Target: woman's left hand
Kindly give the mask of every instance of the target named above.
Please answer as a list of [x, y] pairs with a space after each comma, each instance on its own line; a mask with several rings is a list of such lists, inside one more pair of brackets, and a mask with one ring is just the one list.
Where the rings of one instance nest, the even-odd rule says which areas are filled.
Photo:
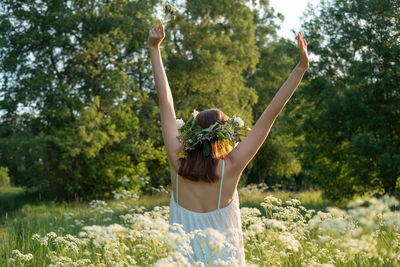
[[164, 28], [162, 23], [160, 19], [158, 19], [158, 23], [160, 24], [149, 31], [149, 36], [148, 41], [150, 49], [151, 48], [159, 48], [160, 43], [161, 43], [165, 36]]
[[300, 52], [300, 59], [298, 65], [300, 67], [303, 69], [307, 70], [309, 67], [309, 61], [307, 49], [307, 43], [305, 39], [303, 39], [301, 31], [298, 35], [298, 45]]

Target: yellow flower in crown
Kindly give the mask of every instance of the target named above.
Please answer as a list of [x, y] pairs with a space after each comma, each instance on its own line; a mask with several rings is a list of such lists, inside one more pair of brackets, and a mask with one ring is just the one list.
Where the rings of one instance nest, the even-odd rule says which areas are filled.
[[250, 129], [246, 129], [242, 130], [239, 130], [238, 133], [240, 141], [243, 141], [247, 136], [250, 132]]
[[233, 148], [237, 142], [243, 141], [250, 132], [250, 128], [244, 126], [244, 121], [240, 117], [234, 116], [225, 122], [218, 121], [204, 129], [200, 126], [195, 124], [195, 118], [199, 112], [194, 109], [189, 119], [185, 122], [181, 119], [177, 119], [176, 122], [178, 127], [179, 135], [177, 137], [183, 145], [182, 151], [178, 155], [179, 158], [186, 158], [187, 152], [195, 149], [199, 146], [202, 146], [204, 156], [207, 157], [210, 153], [209, 141], [213, 140], [217, 138], [220, 140], [227, 140]]

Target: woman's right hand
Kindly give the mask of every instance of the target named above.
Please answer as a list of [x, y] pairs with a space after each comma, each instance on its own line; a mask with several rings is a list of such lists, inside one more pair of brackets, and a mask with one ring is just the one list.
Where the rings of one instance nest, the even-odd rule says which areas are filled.
[[307, 43], [305, 39], [303, 39], [301, 31], [298, 35], [298, 45], [300, 52], [300, 59], [298, 65], [301, 68], [305, 70], [307, 70], [309, 67], [309, 62], [307, 48]]
[[158, 23], [160, 24], [149, 31], [149, 36], [148, 40], [149, 46], [150, 49], [155, 48], [159, 48], [160, 43], [161, 43], [165, 36], [164, 28], [162, 23], [160, 19], [158, 19]]

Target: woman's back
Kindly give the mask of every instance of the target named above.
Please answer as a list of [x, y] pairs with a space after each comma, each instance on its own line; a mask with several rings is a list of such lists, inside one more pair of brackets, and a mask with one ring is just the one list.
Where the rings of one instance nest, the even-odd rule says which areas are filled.
[[[190, 242], [194, 253], [187, 258], [191, 262], [197, 261], [209, 263], [216, 259], [221, 259], [230, 263], [235, 261], [242, 266], [245, 261], [239, 204], [239, 198], [236, 186], [232, 190], [232, 183], [229, 177], [225, 176], [225, 161], [221, 160], [216, 168], [221, 171], [220, 179], [217, 183], [210, 184], [187, 181], [176, 175], [173, 185], [175, 190], [171, 195], [170, 212], [170, 216], [169, 221], [171, 225], [175, 223], [182, 224], [183, 230], [187, 233], [193, 232], [201, 229], [206, 236], [198, 236]], [[208, 235], [216, 235], [210, 228], [216, 230], [226, 238], [225, 245], [218, 254], [218, 248], [222, 244], [209, 244], [210, 238]], [[224, 194], [224, 190], [229, 192]]]
[[[184, 208], [196, 212], [209, 212], [217, 209], [217, 205], [220, 187], [220, 180], [214, 183], [209, 183], [200, 181], [196, 182], [183, 178], [179, 175], [179, 196], [176, 196], [176, 179], [177, 173], [171, 170], [171, 181], [175, 199], [179, 198], [179, 205]], [[222, 186], [220, 207], [225, 207], [231, 202], [234, 197], [236, 187], [239, 180], [239, 177], [232, 176], [230, 172], [230, 160], [226, 158], [223, 160], [220, 159], [216, 167], [216, 173], [218, 177], [222, 177], [223, 164], [225, 164], [224, 171], [224, 180]]]

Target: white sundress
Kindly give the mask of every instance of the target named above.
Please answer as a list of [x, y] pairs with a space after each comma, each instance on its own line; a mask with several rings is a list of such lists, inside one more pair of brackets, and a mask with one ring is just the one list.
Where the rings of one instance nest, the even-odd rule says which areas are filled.
[[[195, 212], [184, 208], [179, 205], [178, 190], [178, 173], [176, 179], [176, 201], [175, 201], [173, 192], [171, 195], [170, 205], [169, 224], [171, 225], [175, 223], [181, 224], [185, 233], [189, 233], [198, 230], [206, 230], [212, 228], [223, 234], [223, 236], [228, 237], [227, 242], [231, 249], [222, 249], [221, 253], [216, 254], [208, 245], [204, 245], [207, 242], [202, 242], [208, 238], [203, 235], [202, 238], [193, 238], [190, 243], [194, 253], [188, 257], [189, 264], [197, 261], [212, 265], [211, 258], [215, 259], [216, 258], [224, 260], [226, 262], [233, 258], [241, 266], [245, 266], [245, 256], [243, 242], [243, 235], [241, 225], [241, 221], [239, 205], [239, 196], [236, 188], [233, 200], [224, 208], [220, 208], [221, 193], [224, 175], [225, 162], [223, 159], [222, 175], [220, 181], [220, 187], [218, 199], [218, 206], [217, 210], [201, 213], [203, 212]], [[203, 248], [202, 249], [201, 242], [203, 244]]]

